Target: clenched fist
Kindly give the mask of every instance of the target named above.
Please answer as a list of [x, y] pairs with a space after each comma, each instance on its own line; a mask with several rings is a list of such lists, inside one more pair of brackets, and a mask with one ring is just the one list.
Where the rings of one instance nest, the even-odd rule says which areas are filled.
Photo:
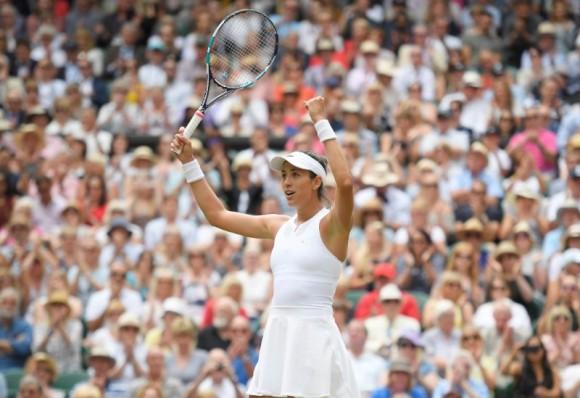
[[308, 110], [313, 123], [315, 123], [321, 120], [327, 119], [326, 104], [325, 98], [321, 96], [317, 96], [306, 101], [305, 106]]

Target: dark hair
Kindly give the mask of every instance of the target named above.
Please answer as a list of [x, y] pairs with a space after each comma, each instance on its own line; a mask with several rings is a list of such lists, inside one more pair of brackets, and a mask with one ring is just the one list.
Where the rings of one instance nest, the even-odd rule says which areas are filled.
[[[311, 151], [301, 151], [316, 160], [323, 168], [326, 173], [327, 171], [327, 167], [328, 161], [326, 158]], [[319, 200], [321, 200], [325, 199], [323, 182], [321, 182], [321, 184], [317, 191], [317, 196]], [[311, 171], [309, 172], [312, 180], [313, 179], [317, 176], [316, 175], [316, 174]]]
[[104, 177], [100, 175], [91, 175], [87, 180], [87, 190], [90, 183], [90, 181], [94, 179], [98, 181], [101, 186], [102, 191], [99, 200], [99, 206], [102, 206], [106, 204], [108, 200], [107, 191], [107, 185], [106, 181]]
[[530, 396], [534, 396], [534, 390], [537, 386], [542, 385], [548, 389], [552, 388], [554, 383], [554, 377], [552, 368], [549, 362], [545, 347], [542, 341], [538, 335], [533, 335], [527, 339], [524, 347], [528, 346], [531, 340], [536, 339], [538, 342], [543, 352], [541, 364], [543, 370], [544, 378], [543, 383], [539, 383], [532, 368], [532, 366], [526, 356], [524, 356], [522, 372], [519, 378], [515, 382], [515, 387], [516, 391]]

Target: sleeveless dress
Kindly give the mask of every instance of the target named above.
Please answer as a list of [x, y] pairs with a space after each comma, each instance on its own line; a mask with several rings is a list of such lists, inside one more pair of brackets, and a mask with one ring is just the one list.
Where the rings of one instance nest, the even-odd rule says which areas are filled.
[[295, 216], [282, 225], [275, 238], [271, 256], [271, 265], [274, 283], [273, 297], [261, 345], [259, 359], [248, 389], [248, 395], [281, 397], [320, 398], [359, 398], [360, 394], [356, 385], [352, 364], [338, 328], [333, 317], [332, 302], [337, 282], [342, 270], [342, 264], [325, 246], [320, 235], [319, 225], [321, 220], [330, 210], [324, 208], [304, 223], [297, 225]]

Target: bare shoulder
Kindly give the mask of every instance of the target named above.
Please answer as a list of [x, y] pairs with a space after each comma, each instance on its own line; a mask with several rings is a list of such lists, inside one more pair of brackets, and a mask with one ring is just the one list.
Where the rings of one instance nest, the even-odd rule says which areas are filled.
[[272, 236], [275, 237], [278, 231], [284, 223], [288, 221], [290, 217], [286, 215], [274, 214], [269, 214], [263, 216]]

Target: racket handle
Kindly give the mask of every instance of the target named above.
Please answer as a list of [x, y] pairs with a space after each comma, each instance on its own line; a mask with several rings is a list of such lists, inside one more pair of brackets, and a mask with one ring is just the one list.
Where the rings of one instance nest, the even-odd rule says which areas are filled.
[[192, 137], [196, 129], [203, 119], [204, 115], [202, 111], [198, 109], [190, 120], [186, 127], [184, 132], [184, 136], [188, 139]]

